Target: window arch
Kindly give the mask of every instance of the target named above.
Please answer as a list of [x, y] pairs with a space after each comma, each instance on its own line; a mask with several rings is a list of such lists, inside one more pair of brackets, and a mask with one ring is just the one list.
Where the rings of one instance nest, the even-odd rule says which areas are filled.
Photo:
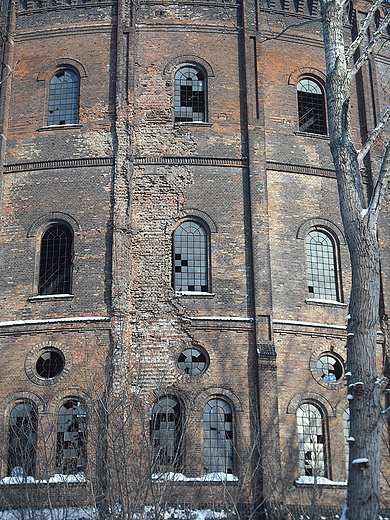
[[164, 396], [154, 403], [151, 409], [150, 422], [151, 420], [151, 437], [153, 449], [153, 459], [155, 468], [159, 471], [165, 471], [178, 468], [181, 462], [182, 426], [180, 402], [175, 398], [170, 396]]
[[68, 226], [62, 223], [56, 223], [51, 225], [42, 236], [40, 247], [39, 277], [38, 290], [38, 295], [67, 294], [71, 294], [71, 282], [73, 255], [73, 232]]
[[327, 135], [326, 113], [325, 104], [325, 96], [322, 88], [319, 83], [309, 78], [303, 78], [298, 82], [297, 87], [298, 112], [299, 126], [299, 131], [316, 134]]
[[318, 229], [312, 229], [306, 236], [306, 248], [307, 270], [309, 295], [313, 298], [337, 301], [341, 300], [340, 270], [338, 264], [338, 249], [335, 240], [329, 233], [324, 230]]
[[78, 120], [79, 82], [79, 75], [73, 70], [64, 68], [57, 71], [52, 77], [50, 81], [49, 94], [47, 126], [57, 125], [76, 124]]
[[186, 65], [177, 71], [174, 78], [174, 96], [175, 118], [175, 122], [204, 122], [206, 110], [205, 87], [205, 74], [200, 68], [193, 65]]
[[326, 450], [325, 429], [323, 413], [317, 405], [310, 403], [305, 403], [297, 408], [297, 419], [298, 441], [300, 476], [328, 477]]
[[205, 228], [199, 222], [188, 220], [179, 225], [174, 234], [174, 264], [173, 282], [175, 291], [182, 292], [186, 291], [195, 292], [209, 292], [208, 273], [208, 236]]
[[13, 407], [10, 414], [9, 425], [8, 469], [8, 475], [14, 477], [18, 477], [35, 476], [37, 431], [38, 425], [38, 414], [36, 404], [24, 401]]
[[214, 398], [207, 402], [204, 408], [203, 421], [204, 455], [204, 468], [207, 473], [218, 472], [233, 473], [233, 427], [232, 410], [229, 404], [225, 400], [218, 398]]
[[86, 452], [86, 422], [87, 416], [84, 404], [75, 399], [71, 399], [63, 404], [59, 411], [57, 427], [56, 469], [56, 473], [63, 474], [75, 474], [84, 470], [85, 466]]

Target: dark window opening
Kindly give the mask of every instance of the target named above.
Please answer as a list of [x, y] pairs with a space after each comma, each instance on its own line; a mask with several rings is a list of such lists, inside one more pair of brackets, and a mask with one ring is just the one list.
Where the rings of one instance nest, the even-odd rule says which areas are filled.
[[86, 411], [84, 405], [76, 400], [70, 400], [61, 407], [58, 418], [57, 433], [56, 468], [56, 472], [60, 474], [75, 474], [83, 471], [85, 467], [86, 449]]
[[158, 471], [166, 471], [178, 469], [181, 464], [181, 415], [180, 404], [175, 398], [166, 396], [153, 405], [151, 412], [151, 437], [153, 449], [153, 456], [154, 468]]
[[187, 67], [181, 69], [176, 73], [175, 78], [174, 96], [175, 98], [175, 122], [188, 122], [205, 121], [205, 81], [202, 72], [194, 67]]
[[66, 294], [70, 294], [71, 290], [72, 257], [73, 253], [73, 238], [71, 230], [66, 226], [59, 224], [55, 224], [46, 231], [42, 238], [40, 256], [39, 283], [38, 291], [39, 295]]
[[62, 371], [65, 365], [65, 361], [64, 357], [60, 351], [56, 349], [52, 349], [41, 354], [37, 361], [36, 366], [36, 370], [39, 376], [45, 379], [51, 379], [59, 375]]
[[327, 131], [325, 105], [325, 101], [323, 92], [319, 85], [310, 79], [302, 79], [297, 86], [298, 105], [299, 131], [322, 135], [327, 135]]
[[207, 361], [206, 356], [203, 352], [199, 350], [194, 348], [190, 348], [183, 351], [180, 355], [178, 361], [178, 365], [180, 370], [185, 373], [191, 376], [198, 375], [205, 371], [207, 367]]
[[48, 126], [56, 125], [75, 124], [77, 122], [79, 87], [79, 79], [76, 73], [70, 70], [61, 70], [54, 75], [50, 82], [50, 86], [48, 112]]
[[37, 407], [33, 404], [24, 402], [15, 406], [12, 410], [10, 415], [9, 428], [8, 466], [8, 475], [14, 477], [21, 477], [34, 476], [35, 472], [36, 458], [36, 445], [38, 421]]

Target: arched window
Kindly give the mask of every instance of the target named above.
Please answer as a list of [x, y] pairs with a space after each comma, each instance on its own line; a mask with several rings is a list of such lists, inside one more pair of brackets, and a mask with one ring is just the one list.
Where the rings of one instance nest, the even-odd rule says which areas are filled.
[[174, 84], [174, 95], [175, 117], [176, 122], [205, 122], [205, 78], [203, 72], [199, 69], [193, 66], [185, 66], [178, 70], [175, 75]]
[[299, 81], [297, 85], [298, 110], [299, 124], [299, 130], [303, 132], [323, 135], [327, 134], [325, 103], [325, 98], [323, 90], [318, 83], [311, 79], [305, 78]]
[[34, 476], [36, 460], [36, 447], [38, 420], [38, 415], [36, 405], [28, 402], [22, 402], [13, 407], [10, 415], [9, 426], [8, 468], [8, 476], [19, 477]]
[[79, 87], [79, 77], [73, 70], [67, 69], [61, 69], [51, 79], [50, 84], [47, 126], [57, 125], [74, 124], [78, 122], [78, 109]]
[[150, 419], [151, 423], [151, 437], [153, 448], [153, 457], [155, 469], [159, 471], [166, 471], [178, 468], [181, 463], [181, 446], [182, 442], [181, 419], [181, 411], [179, 401], [173, 397], [165, 396], [161, 398], [152, 406]]
[[343, 411], [343, 427], [344, 441], [345, 455], [346, 471], [348, 475], [349, 465], [349, 446], [348, 439], [350, 436], [350, 417], [349, 408]]
[[205, 405], [203, 417], [204, 458], [204, 468], [207, 473], [218, 472], [229, 473], [233, 473], [233, 435], [232, 412], [231, 408], [227, 402], [219, 398], [213, 398]]
[[57, 223], [50, 226], [43, 235], [41, 240], [40, 257], [39, 276], [38, 295], [70, 294], [71, 290], [72, 259], [73, 255], [73, 234], [70, 228], [63, 224]]
[[306, 253], [307, 263], [308, 285], [309, 294], [311, 298], [340, 301], [339, 278], [336, 245], [329, 234], [324, 231], [315, 229], [309, 232], [306, 237]]
[[174, 236], [174, 287], [175, 291], [208, 292], [208, 263], [207, 240], [207, 234], [205, 228], [198, 223], [193, 221], [184, 221], [176, 230]]
[[57, 431], [56, 468], [56, 473], [63, 474], [75, 474], [84, 470], [85, 466], [86, 450], [86, 410], [84, 405], [75, 398], [66, 402], [60, 409], [58, 418]]
[[327, 477], [326, 451], [326, 447], [324, 426], [324, 422], [322, 413], [316, 405], [309, 403], [304, 403], [298, 408], [297, 413], [298, 441], [299, 456], [300, 476]]

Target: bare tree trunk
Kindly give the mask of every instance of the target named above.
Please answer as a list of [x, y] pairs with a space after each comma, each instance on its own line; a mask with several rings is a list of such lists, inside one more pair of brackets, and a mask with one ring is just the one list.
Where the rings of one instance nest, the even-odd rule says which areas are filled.
[[[321, 1], [325, 52], [327, 72], [327, 96], [329, 123], [330, 143], [337, 178], [341, 213], [350, 254], [352, 274], [352, 287], [349, 305], [346, 372], [348, 385], [348, 398], [350, 402], [350, 444], [349, 473], [344, 517], [353, 520], [374, 520], [378, 517], [380, 490], [381, 435], [384, 416], [381, 409], [381, 397], [385, 381], [378, 380], [376, 361], [376, 343], [379, 318], [380, 278], [379, 249], [377, 234], [377, 220], [379, 205], [379, 196], [366, 203], [360, 172], [361, 159], [352, 142], [349, 114], [349, 99], [351, 82], [356, 71], [348, 69], [343, 35], [344, 3], [339, 0]], [[387, 177], [386, 164], [382, 175]]]

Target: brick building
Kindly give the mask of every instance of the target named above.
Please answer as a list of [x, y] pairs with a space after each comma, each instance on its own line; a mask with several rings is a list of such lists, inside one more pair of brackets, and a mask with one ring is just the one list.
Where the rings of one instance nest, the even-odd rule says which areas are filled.
[[[10, 0], [2, 2], [1, 163], [1, 266], [0, 381], [1, 488], [0, 510], [21, 500], [17, 479], [28, 480], [29, 504], [47, 505], [47, 481], [55, 503], [93, 504], [121, 500], [109, 484], [129, 476], [128, 490], [134, 505], [150, 483], [172, 503], [257, 506], [266, 503], [268, 510], [301, 514], [303, 506], [315, 503], [318, 511], [338, 513], [345, 493], [348, 426], [348, 404], [344, 386], [345, 320], [350, 283], [349, 258], [340, 216], [335, 176], [329, 148], [324, 88], [325, 73], [320, 22], [298, 26], [273, 39], [285, 26], [317, 18], [318, 2], [207, 0], [151, 1], [99, 0]], [[353, 101], [353, 124], [358, 139], [363, 139], [390, 101], [386, 87], [390, 61], [388, 42], [357, 78]], [[389, 258], [382, 255], [382, 316], [387, 314]], [[351, 7], [344, 26], [348, 41], [359, 23], [359, 11]], [[390, 237], [385, 206], [380, 230], [381, 246], [385, 251]], [[385, 353], [386, 336], [378, 333], [378, 364]], [[124, 433], [118, 456], [114, 452], [118, 432]], [[116, 475], [112, 457], [125, 463]], [[180, 476], [181, 482], [165, 480], [170, 472]], [[370, 158], [374, 172], [378, 160], [374, 151]], [[117, 430], [102, 427], [112, 421]]]

